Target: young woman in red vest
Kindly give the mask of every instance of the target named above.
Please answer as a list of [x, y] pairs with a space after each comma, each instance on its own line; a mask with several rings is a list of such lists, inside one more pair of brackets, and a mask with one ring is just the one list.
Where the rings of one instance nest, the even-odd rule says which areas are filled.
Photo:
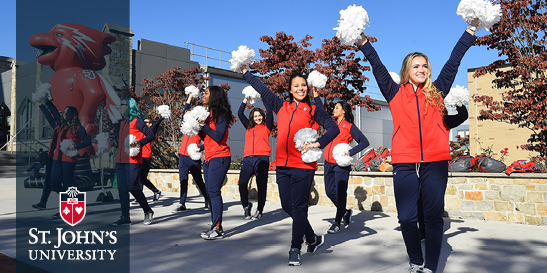
[[[40, 202], [32, 207], [39, 209], [46, 209], [46, 204], [51, 191], [61, 192], [66, 191], [69, 187], [74, 186], [74, 173], [76, 165], [78, 161], [79, 155], [70, 157], [60, 150], [60, 146], [61, 142], [66, 139], [70, 139], [76, 143], [67, 148], [70, 150], [86, 148], [92, 144], [89, 136], [81, 125], [78, 117], [78, 113], [77, 109], [71, 106], [67, 106], [61, 116], [57, 109], [51, 101], [46, 101], [47, 108], [39, 102], [39, 106], [53, 130], [53, 133], [48, 152], [48, 164], [46, 164], [46, 175], [45, 182]], [[52, 218], [60, 218], [60, 214], [56, 213]]]
[[[246, 129], [244, 152], [244, 157], [241, 163], [241, 169], [239, 179], [239, 189], [242, 205], [244, 209], [244, 215], [245, 219], [259, 220], [263, 218], [263, 210], [266, 200], [270, 150], [269, 136], [273, 125], [273, 115], [271, 111], [267, 111], [265, 115], [263, 110], [259, 108], [252, 109], [248, 118], [245, 116], [244, 111], [247, 104], [247, 98], [245, 98], [240, 106], [238, 113], [239, 119]], [[258, 191], [258, 206], [255, 215], [251, 216], [252, 203], [248, 202], [248, 183], [253, 174], [255, 174]]]
[[[202, 140], [200, 135], [191, 136], [184, 135], [179, 150], [179, 169], [180, 191], [180, 197], [179, 202], [172, 213], [183, 212], [187, 210], [185, 203], [187, 199], [188, 179], [188, 173], [191, 173], [198, 188], [205, 200], [205, 209], [208, 209], [210, 203], [205, 184], [202, 178], [201, 167], [202, 169], [201, 159], [197, 160], [193, 160], [188, 152], [188, 146], [191, 144], [195, 144], [199, 147]], [[189, 94], [182, 115], [184, 117], [185, 112], [189, 109], [192, 98], [192, 94]]]
[[[147, 201], [142, 189], [140, 182], [140, 175], [142, 170], [142, 147], [151, 141], [155, 138], [153, 131], [145, 124], [141, 117], [141, 114], [136, 101], [132, 98], [126, 98], [121, 100], [120, 111], [125, 118], [120, 123], [118, 143], [118, 153], [116, 161], [116, 171], [120, 201], [122, 215], [118, 221], [112, 223], [113, 226], [126, 225], [131, 225], [129, 210], [129, 192], [133, 195], [143, 210], [145, 215], [143, 224], [148, 225], [152, 223], [154, 214]], [[126, 138], [130, 135], [134, 135], [141, 149], [141, 151], [135, 156], [131, 156], [128, 148], [134, 148], [137, 144], [129, 144], [131, 147], [125, 147]]]
[[[333, 156], [333, 150], [336, 145], [343, 143], [348, 144], [354, 139], [358, 144], [349, 151], [349, 156], [353, 156], [368, 146], [369, 142], [362, 132], [353, 123], [354, 119], [351, 107], [348, 103], [342, 101], [335, 104], [333, 115], [335, 121], [338, 125], [340, 132], [335, 139], [326, 146], [324, 153], [325, 164], [324, 167], [324, 179], [326, 194], [336, 207], [335, 221], [328, 231], [329, 234], [334, 234], [340, 232], [340, 225], [343, 218], [344, 222], [344, 227], [347, 228], [351, 225], [352, 209], [346, 209], [347, 199], [347, 192], [349, 176], [351, 171], [351, 165], [344, 167], [339, 166]], [[319, 97], [315, 97], [316, 104], [323, 105]]]
[[229, 129], [229, 125], [233, 122], [233, 118], [229, 101], [226, 92], [218, 86], [209, 86], [206, 90], [203, 96], [203, 103], [208, 106], [210, 113], [201, 131], [205, 133], [204, 142], [204, 151], [205, 161], [203, 165], [204, 176], [207, 193], [211, 202], [211, 208], [212, 224], [209, 230], [201, 233], [201, 237], [206, 240], [211, 240], [223, 238], [222, 218], [223, 204], [221, 193], [221, 188], [231, 162], [231, 154], [230, 147], [226, 144], [228, 137]]
[[[373, 73], [380, 89], [388, 103], [392, 114], [394, 126], [391, 155], [392, 156], [394, 192], [400, 225], [410, 262], [409, 272], [433, 272], [437, 269], [443, 234], [443, 222], [444, 198], [448, 175], [448, 162], [451, 158], [449, 143], [449, 128], [443, 120], [443, 99], [449, 92], [457, 73], [461, 60], [476, 38], [474, 34], [478, 22], [477, 18], [463, 34], [454, 48], [449, 59], [442, 69], [436, 81], [432, 80], [430, 63], [426, 55], [417, 52], [406, 55], [400, 72], [401, 84], [394, 82], [378, 55], [363, 33], [357, 43], [372, 67]], [[418, 219], [418, 200], [421, 196], [426, 234], [425, 266], [420, 241], [420, 233], [417, 225]]]
[[305, 150], [324, 147], [338, 135], [339, 131], [338, 127], [333, 120], [322, 107], [317, 107], [313, 104], [308, 92], [307, 80], [302, 75], [296, 74], [291, 76], [288, 83], [290, 87], [289, 94], [291, 100], [285, 101], [277, 96], [264, 84], [243, 67], [244, 78], [256, 90], [261, 94], [262, 100], [266, 107], [277, 114], [278, 128], [278, 138], [276, 152], [276, 176], [282, 207], [293, 219], [291, 247], [289, 253], [288, 265], [300, 265], [300, 249], [305, 237], [307, 244], [307, 252], [313, 254], [324, 241], [324, 236], [316, 235], [308, 220], [308, 204], [312, 183], [318, 162], [306, 163], [301, 159], [302, 153], [295, 147], [294, 136], [301, 128], [312, 128], [314, 121], [326, 129], [326, 133], [316, 142], [312, 144], [305, 144], [303, 148]]
[[[161, 191], [154, 186], [152, 182], [148, 179], [148, 175], [151, 168], [152, 153], [151, 146], [151, 142], [142, 147], [142, 168], [140, 180], [143, 186], [145, 186], [153, 192], [153, 202], [157, 202], [161, 196]], [[150, 118], [145, 119], [144, 121], [147, 126], [152, 129], [152, 132], [156, 135], [160, 125], [164, 118], [161, 115], [160, 118], [153, 124]]]

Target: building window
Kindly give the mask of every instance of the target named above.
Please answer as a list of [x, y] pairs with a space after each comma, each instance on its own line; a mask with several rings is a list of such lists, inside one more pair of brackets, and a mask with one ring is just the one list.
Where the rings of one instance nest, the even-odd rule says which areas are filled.
[[461, 138], [469, 137], [469, 130], [458, 130], [457, 133]]

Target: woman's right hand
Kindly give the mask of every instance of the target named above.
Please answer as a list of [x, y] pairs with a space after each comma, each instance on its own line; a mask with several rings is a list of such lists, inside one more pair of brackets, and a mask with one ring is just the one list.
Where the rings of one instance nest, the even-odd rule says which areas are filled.
[[246, 96], [243, 101], [243, 103], [245, 103], [246, 104], [248, 100], [248, 99]]
[[193, 97], [191, 93], [189, 94], [188, 95], [187, 102], [185, 103], [190, 104], [191, 101]]
[[241, 69], [243, 74], [245, 74], [248, 70], [248, 69], [246, 65], [242, 65]]
[[357, 46], [360, 47], [364, 45], [368, 40], [365, 35], [364, 33], [365, 32], [361, 33], [361, 35], [357, 42]]

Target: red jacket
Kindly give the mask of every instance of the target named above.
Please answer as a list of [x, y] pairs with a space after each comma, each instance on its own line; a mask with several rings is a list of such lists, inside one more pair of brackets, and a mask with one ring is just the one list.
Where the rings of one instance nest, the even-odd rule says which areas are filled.
[[190, 157], [187, 150], [188, 146], [193, 143], [197, 144], [198, 148], [200, 145], [201, 139], [199, 135], [197, 135], [190, 137], [186, 135], [184, 135], [183, 138], [178, 154]]
[[260, 155], [265, 156], [270, 156], [270, 152], [271, 150], [269, 140], [269, 136], [271, 131], [267, 128], [266, 124], [256, 124], [253, 128], [247, 129], [245, 139], [244, 153], [244, 157]]
[[[217, 131], [217, 122], [213, 120], [212, 116], [212, 112], [211, 112], [205, 123], [210, 127], [206, 129], [206, 126], [202, 129], [206, 132], [204, 140], [204, 153], [205, 161], [208, 161], [213, 158], [223, 157], [227, 157], [231, 156], [230, 147], [226, 144], [228, 137], [229, 131], [228, 127], [222, 137], [218, 142], [209, 135], [210, 130]], [[228, 121], [223, 121], [223, 123], [228, 123]]]
[[[118, 154], [116, 159], [116, 163], [129, 163], [142, 164], [142, 147], [149, 143], [153, 140], [155, 136], [151, 129], [147, 127], [142, 119], [138, 118], [134, 118], [132, 122], [129, 123], [126, 119], [120, 121], [120, 126], [118, 142]], [[130, 157], [128, 153], [125, 150], [125, 140], [128, 134], [133, 134], [140, 143], [141, 147], [141, 151], [138, 155], [134, 157]]]
[[325, 161], [326, 161], [333, 164], [337, 164], [336, 160], [333, 157], [333, 150], [335, 146], [341, 143], [344, 143], [349, 144], [353, 139], [353, 138], [350, 131], [353, 124], [344, 119], [338, 125], [340, 132], [332, 142], [330, 142], [324, 150], [324, 155]]

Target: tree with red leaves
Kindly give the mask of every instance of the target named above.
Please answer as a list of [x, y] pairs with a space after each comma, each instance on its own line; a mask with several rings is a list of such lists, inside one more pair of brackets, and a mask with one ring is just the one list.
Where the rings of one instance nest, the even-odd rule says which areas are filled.
[[[300, 73], [306, 75], [315, 70], [329, 77], [325, 88], [319, 91], [321, 97], [325, 99], [325, 107], [329, 112], [334, 106], [334, 99], [338, 98], [346, 101], [353, 106], [366, 107], [368, 111], [375, 111], [380, 110], [379, 106], [373, 104], [373, 100], [368, 96], [360, 97], [366, 89], [364, 83], [370, 79], [362, 75], [361, 71], [370, 71], [370, 67], [360, 65], [361, 58], [355, 58], [356, 47], [341, 44], [339, 38], [326, 39], [322, 40], [322, 46], [314, 51], [309, 49], [311, 45], [310, 40], [314, 37], [307, 35], [296, 43], [294, 37], [283, 32], [277, 32], [275, 37], [263, 36], [259, 40], [268, 44], [268, 48], [259, 50], [262, 59], [250, 65], [251, 72], [260, 74], [264, 82], [275, 93], [284, 99], [288, 98], [288, 80], [293, 73]], [[375, 37], [370, 37], [371, 40], [376, 41]]]
[[[166, 141], [170, 145], [161, 145], [162, 149], [156, 149], [152, 145], [153, 153], [159, 155], [159, 159], [166, 158], [176, 158], [178, 149], [182, 140], [182, 135], [180, 128], [182, 117], [182, 113], [187, 97], [184, 90], [188, 86], [193, 85], [199, 88], [200, 92], [204, 92], [206, 82], [210, 77], [203, 77], [203, 70], [199, 67], [195, 67], [187, 70], [181, 71], [181, 67], [177, 67], [160, 74], [153, 80], [144, 78], [143, 83], [145, 85], [142, 96], [139, 101], [139, 107], [144, 115], [156, 120], [160, 117], [156, 110], [159, 105], [169, 105], [171, 112], [171, 116], [167, 122], [163, 122], [156, 136], [156, 142], [161, 142]], [[159, 165], [177, 168], [177, 163], [163, 162]], [[223, 84], [219, 86], [227, 92], [231, 87], [227, 84]], [[174, 153], [175, 157], [169, 155], [161, 156], [165, 153]], [[199, 104], [199, 100], [194, 100], [195, 105]], [[164, 149], [168, 147], [168, 152]]]
[[[500, 59], [487, 66], [476, 69], [474, 77], [478, 77], [492, 72], [497, 76], [493, 83], [496, 88], [504, 90], [501, 101], [496, 101], [490, 96], [483, 95], [474, 97], [474, 101], [479, 102], [486, 106], [486, 110], [481, 110], [478, 119], [499, 121], [517, 125], [522, 128], [529, 128], [532, 132], [527, 142], [519, 147], [526, 150], [538, 152], [540, 157], [547, 158], [547, 80], [546, 76], [547, 68], [547, 46], [546, 42], [547, 20], [547, 7], [544, 0], [495, 0], [501, 4], [502, 12], [501, 20], [490, 28], [491, 34], [478, 38], [476, 43], [489, 49], [498, 50]], [[510, 69], [501, 69], [508, 66]]]

